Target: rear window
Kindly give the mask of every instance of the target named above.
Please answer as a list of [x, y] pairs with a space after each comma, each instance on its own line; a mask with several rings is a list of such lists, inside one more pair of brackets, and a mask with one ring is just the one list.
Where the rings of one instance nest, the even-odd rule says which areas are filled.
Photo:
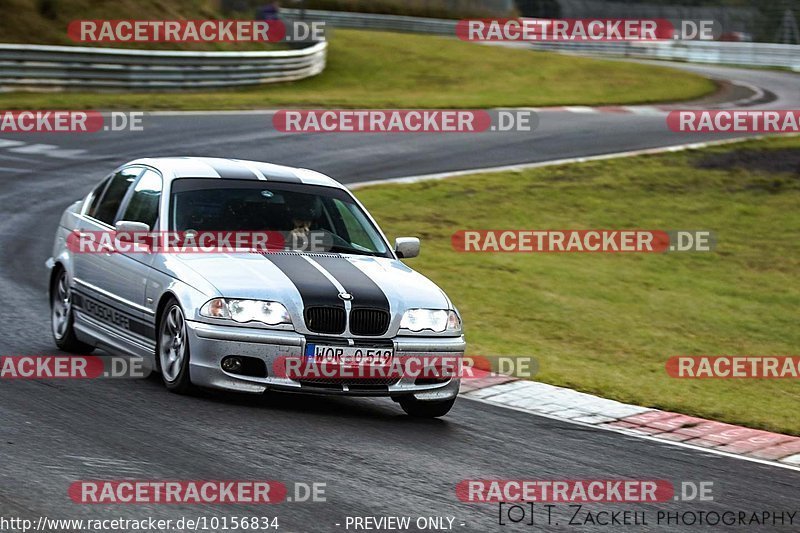
[[116, 222], [116, 215], [123, 200], [129, 188], [141, 172], [143, 168], [137, 167], [133, 167], [124, 169], [116, 173], [112, 178], [101, 199], [97, 208], [91, 216], [107, 224], [112, 225]]

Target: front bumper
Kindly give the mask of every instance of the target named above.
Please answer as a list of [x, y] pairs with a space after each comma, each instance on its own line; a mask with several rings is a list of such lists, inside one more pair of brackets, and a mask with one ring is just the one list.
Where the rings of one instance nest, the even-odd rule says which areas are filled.
[[[296, 332], [217, 325], [191, 321], [187, 321], [191, 354], [190, 359], [190, 374], [193, 385], [241, 392], [260, 393], [270, 390], [332, 395], [400, 397], [410, 394], [420, 400], [446, 400], [454, 398], [458, 394], [460, 379], [456, 378], [440, 383], [416, 384], [414, 377], [404, 377], [388, 385], [360, 383], [356, 385], [345, 383], [319, 385], [271, 375], [279, 358], [294, 357], [301, 358], [305, 352], [307, 341], [306, 337]], [[464, 357], [465, 343], [463, 336], [455, 337], [397, 337], [385, 341], [393, 344], [395, 357], [412, 357], [433, 356]], [[247, 376], [227, 372], [220, 367], [223, 358], [233, 355], [257, 359], [263, 361], [269, 375], [265, 377]], [[364, 343], [371, 343], [375, 341], [365, 339]]]

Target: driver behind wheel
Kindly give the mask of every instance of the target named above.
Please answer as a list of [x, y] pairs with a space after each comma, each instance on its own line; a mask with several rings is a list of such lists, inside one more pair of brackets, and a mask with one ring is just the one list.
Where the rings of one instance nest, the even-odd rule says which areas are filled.
[[303, 194], [297, 194], [287, 199], [287, 206], [292, 220], [293, 228], [289, 233], [287, 241], [288, 248], [299, 251], [319, 251], [311, 249], [314, 247], [314, 241], [312, 237], [312, 228], [319, 218], [322, 210], [321, 202], [319, 198], [315, 196]]

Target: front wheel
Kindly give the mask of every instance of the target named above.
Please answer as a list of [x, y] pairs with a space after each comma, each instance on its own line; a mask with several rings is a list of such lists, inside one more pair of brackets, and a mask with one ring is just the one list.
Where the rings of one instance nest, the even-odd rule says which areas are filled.
[[186, 323], [182, 309], [174, 299], [168, 302], [160, 319], [157, 343], [157, 356], [163, 383], [168, 390], [179, 394], [184, 394], [193, 390], [190, 378], [189, 365], [190, 356]]
[[455, 397], [449, 400], [439, 401], [424, 401], [418, 400], [412, 396], [399, 399], [400, 405], [407, 415], [420, 418], [435, 418], [444, 416], [450, 411], [456, 401]]
[[51, 288], [50, 295], [51, 317], [51, 329], [55, 343], [59, 349], [72, 353], [88, 354], [93, 351], [94, 347], [78, 340], [74, 331], [74, 317], [72, 309], [72, 293], [69, 284], [66, 271], [61, 269], [58, 273]]

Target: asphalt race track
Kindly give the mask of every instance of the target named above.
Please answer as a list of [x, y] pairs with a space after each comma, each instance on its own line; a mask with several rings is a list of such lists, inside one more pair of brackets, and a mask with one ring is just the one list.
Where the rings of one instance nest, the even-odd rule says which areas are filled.
[[[554, 523], [547, 527], [499, 526], [497, 504], [462, 504], [455, 496], [455, 484], [464, 479], [577, 479], [632, 478], [714, 482], [714, 502], [610, 506], [606, 509], [648, 511], [648, 525], [613, 528], [634, 531], [706, 531], [725, 527], [656, 525], [656, 511], [797, 511], [800, 497], [800, 477], [796, 471], [665, 445], [463, 400], [442, 421], [409, 420], [392, 401], [276, 395], [258, 397], [211, 394], [187, 398], [168, 393], [155, 379], [52, 382], [3, 382], [0, 386], [0, 507], [6, 515], [34, 518], [172, 518], [204, 516], [279, 516], [282, 532], [345, 531], [346, 516], [455, 516], [455, 531], [582, 531], [567, 524], [572, 513], [566, 503], [554, 511]], [[445, 135], [288, 135], [274, 131], [269, 113], [145, 115], [143, 132], [66, 135], [59, 134], [3, 135], [0, 141], [0, 206], [4, 223], [0, 241], [0, 277], [2, 281], [2, 355], [56, 354], [50, 333], [44, 261], [49, 255], [54, 231], [63, 208], [86, 193], [107, 171], [126, 161], [140, 156], [201, 155], [255, 159], [316, 169], [349, 182], [585, 156], [717, 139], [721, 137], [671, 133], [662, 115], [601, 113], [543, 112], [536, 132]], [[66, 490], [76, 480], [121, 478], [162, 479], [272, 479], [288, 483], [327, 482], [327, 503], [285, 503], [275, 506], [84, 506], [71, 503]], [[758, 105], [776, 109], [800, 107], [799, 77], [790, 73], [687, 66], [714, 76], [748, 83], [766, 90]], [[798, 531], [798, 515], [794, 526], [737, 528], [741, 531]]]

